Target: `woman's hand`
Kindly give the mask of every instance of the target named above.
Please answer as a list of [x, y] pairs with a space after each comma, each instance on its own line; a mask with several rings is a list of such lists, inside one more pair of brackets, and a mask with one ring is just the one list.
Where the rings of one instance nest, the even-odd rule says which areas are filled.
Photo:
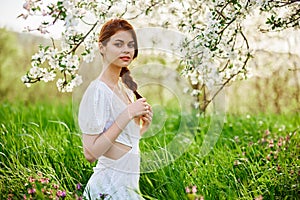
[[132, 103], [127, 107], [128, 113], [130, 119], [137, 118], [139, 118], [141, 121], [141, 128], [140, 133], [141, 135], [145, 133], [148, 129], [152, 121], [153, 114], [152, 107], [147, 103], [145, 98], [140, 98], [142, 99], [139, 99], [133, 103]]
[[150, 112], [149, 109], [149, 104], [147, 103], [145, 98], [142, 98], [128, 105], [127, 109], [129, 116], [130, 119], [134, 119], [133, 118], [142, 116], [148, 114]]
[[142, 121], [141, 125], [142, 125], [140, 132], [140, 135], [143, 135], [148, 129], [152, 121], [153, 114], [152, 107], [148, 104], [147, 103], [148, 109], [149, 112], [146, 114], [140, 117], [141, 121]]

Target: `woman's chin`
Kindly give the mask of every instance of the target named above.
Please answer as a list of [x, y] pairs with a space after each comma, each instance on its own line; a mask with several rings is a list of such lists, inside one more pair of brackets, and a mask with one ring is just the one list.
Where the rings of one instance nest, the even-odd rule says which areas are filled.
[[121, 63], [117, 63], [116, 66], [121, 67], [119, 68], [126, 67], [131, 63], [129, 62], [123, 62]]

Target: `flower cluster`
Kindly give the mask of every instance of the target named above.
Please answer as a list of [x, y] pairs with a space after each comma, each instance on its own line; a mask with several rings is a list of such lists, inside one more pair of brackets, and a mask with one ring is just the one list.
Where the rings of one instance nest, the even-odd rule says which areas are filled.
[[75, 199], [78, 200], [83, 200], [82, 191], [83, 189], [81, 184], [79, 182], [76, 186], [74, 194]]
[[[40, 171], [36, 174], [28, 177], [27, 180], [24, 185], [23, 199], [51, 199], [55, 200], [64, 199], [70, 199], [68, 198], [79, 200], [83, 200], [82, 192], [82, 187], [80, 183], [77, 184], [74, 192], [70, 193], [71, 192], [66, 192], [66, 190], [62, 189], [59, 183], [48, 177], [45, 177]], [[9, 194], [8, 196], [8, 200], [13, 199], [15, 199], [13, 194]]]
[[[297, 130], [296, 130], [282, 134], [282, 130], [285, 126], [284, 125], [278, 128], [278, 132], [272, 131], [270, 129], [266, 129], [262, 131], [259, 131], [262, 136], [255, 142], [250, 141], [249, 143], [244, 146], [239, 147], [237, 158], [233, 161], [233, 165], [235, 169], [236, 180], [240, 183], [247, 184], [247, 175], [245, 175], [245, 169], [249, 169], [249, 166], [255, 162], [255, 165], [258, 171], [255, 170], [251, 172], [255, 175], [261, 173], [261, 169], [266, 169], [275, 173], [275, 176], [278, 175], [275, 185], [285, 184], [284, 185], [289, 183], [292, 187], [296, 187], [295, 183], [299, 177], [300, 173], [299, 167], [296, 160], [294, 164], [292, 160], [288, 158], [294, 158], [297, 153], [296, 149], [290, 148], [298, 141], [292, 139], [297, 136]], [[261, 200], [266, 198], [269, 198], [267, 193], [261, 192], [263, 193], [258, 196], [254, 199]], [[242, 144], [239, 138], [235, 136], [233, 141], [237, 144]], [[260, 126], [263, 124], [262, 120], [257, 122]], [[282, 179], [286, 179], [288, 176], [288, 182], [282, 181]], [[257, 179], [252, 181], [252, 183], [259, 180]]]
[[187, 194], [188, 199], [191, 200], [204, 200], [204, 197], [200, 195], [197, 195], [197, 186], [193, 185], [195, 186], [187, 186], [185, 189], [185, 190]]
[[[37, 0], [25, 0], [23, 7], [26, 11], [19, 16], [24, 18], [40, 16], [46, 19], [36, 28], [26, 27], [26, 31], [38, 31], [42, 34], [51, 34], [51, 27], [57, 25], [62, 27], [60, 48], [56, 48], [53, 40], [53, 47], [47, 46], [46, 47], [40, 46], [39, 52], [32, 56], [31, 67], [29, 71], [21, 79], [26, 86], [30, 87], [32, 83], [41, 81], [48, 82], [57, 80], [56, 84], [60, 92], [72, 92], [75, 87], [79, 86], [82, 82], [81, 76], [77, 74], [81, 59], [87, 63], [93, 61], [97, 47], [97, 30], [98, 26], [111, 17], [121, 17], [128, 13], [135, 16], [145, 12], [156, 5], [152, 0], [140, 7], [133, 2], [127, 5], [119, 1], [112, 1], [112, 0], [100, 2], [93, 0], [84, 1], [74, 0], [67, 1], [59, 0], [48, 2]], [[83, 46], [83, 50], [80, 55], [76, 55], [79, 46]]]
[[[283, 137], [284, 136], [279, 136], [273, 137], [271, 136], [271, 132], [267, 129], [264, 134], [262, 138], [258, 141], [258, 143], [264, 146], [268, 153], [265, 157], [265, 160], [269, 161], [276, 160], [277, 160], [280, 153], [281, 152], [287, 150], [291, 137], [297, 132], [291, 133], [290, 133], [287, 135]], [[278, 169], [280, 169], [279, 167]]]
[[28, 178], [28, 182], [25, 183], [26, 191], [25, 195], [24, 193], [23, 195], [23, 199], [36, 199], [43, 198], [54, 199], [64, 199], [67, 195], [66, 191], [60, 188], [59, 184], [58, 184], [47, 177], [44, 177], [43, 174], [39, 172], [36, 176], [31, 176]]
[[[198, 97], [202, 94], [206, 97], [205, 102], [204, 109], [224, 86], [237, 79], [245, 79], [251, 75], [247, 63], [251, 56], [251, 48], [244, 33], [246, 17], [258, 10], [268, 12], [280, 9], [287, 6], [291, 7], [291, 13], [285, 18], [271, 16], [266, 22], [275, 28], [282, 27], [288, 27], [299, 24], [299, 9], [293, 1], [284, 4], [280, 1], [260, 0], [237, 1], [219, 0], [198, 2], [193, 0], [181, 1], [173, 1], [169, 0], [163, 1], [154, 0], [138, 1], [129, 1], [111, 0], [103, 1], [89, 0], [85, 1], [75, 0], [66, 1], [58, 0], [49, 2], [38, 0], [25, 0], [24, 6], [25, 12], [21, 16], [25, 19], [36, 16], [41, 16], [46, 19], [36, 28], [26, 27], [28, 31], [38, 30], [43, 34], [51, 33], [50, 28], [57, 24], [63, 26], [61, 34], [61, 48], [51, 47], [41, 48], [37, 54], [33, 56], [31, 70], [21, 79], [27, 86], [38, 81], [53, 81], [59, 73], [63, 76], [56, 81], [60, 92], [70, 92], [82, 82], [77, 73], [80, 61], [91, 62], [95, 56], [97, 35], [96, 31], [99, 25], [110, 18], [121, 17], [127, 19], [135, 19], [141, 15], [145, 18], [140, 21], [141, 25], [155, 24], [164, 27], [171, 27], [177, 29], [188, 37], [183, 43], [181, 51], [186, 55], [182, 59], [185, 66], [182, 73], [191, 83], [193, 87], [192, 96]], [[207, 89], [210, 93], [216, 86], [217, 88], [211, 95], [205, 95], [202, 91]], [[50, 68], [43, 68], [42, 64], [47, 60]], [[79, 46], [83, 47], [80, 55], [76, 55]], [[199, 101], [195, 106], [199, 106]]]
[[[207, 90], [212, 93], [210, 98], [212, 98], [219, 92], [218, 88], [222, 88], [231, 82], [238, 79], [241, 80], [250, 77], [248, 65], [246, 65], [251, 56], [251, 50], [246, 37], [243, 32], [243, 21], [247, 15], [257, 8], [258, 3], [254, 1], [243, 1], [229, 2], [225, 0], [219, 0], [217, 1], [206, 1], [196, 10], [191, 2], [184, 12], [186, 15], [178, 24], [179, 29], [189, 33], [190, 37], [186, 39], [183, 44], [183, 52], [185, 52], [184, 62], [186, 66], [183, 70], [183, 75], [188, 78], [193, 86], [197, 91], [198, 95], [202, 94], [202, 89]], [[194, 16], [202, 16], [202, 18], [197, 18]], [[192, 16], [190, 10], [194, 11]], [[207, 98], [206, 102], [211, 102]]]
[[[82, 82], [81, 76], [76, 73], [79, 68], [79, 64], [80, 58], [76, 55], [70, 54], [66, 54], [61, 52], [59, 53], [57, 49], [47, 46], [46, 47], [40, 46], [39, 52], [33, 55], [31, 61], [31, 69], [20, 79], [25, 83], [28, 88], [31, 84], [39, 81], [50, 82], [55, 80], [58, 71], [63, 74], [63, 78], [59, 78], [56, 84], [59, 91], [64, 92], [72, 92], [73, 88], [79, 86]], [[44, 68], [44, 63], [49, 64]]]

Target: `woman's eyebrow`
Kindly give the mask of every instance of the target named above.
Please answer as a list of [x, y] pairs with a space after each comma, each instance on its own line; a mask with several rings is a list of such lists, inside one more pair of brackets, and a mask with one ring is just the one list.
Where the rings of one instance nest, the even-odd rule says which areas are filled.
[[[120, 42], [124, 43], [124, 41], [120, 39], [115, 39], [115, 42]], [[132, 41], [127, 42], [129, 43], [134, 43], [133, 39]]]
[[116, 39], [115, 42], [120, 42], [124, 43], [124, 41], [120, 39]]

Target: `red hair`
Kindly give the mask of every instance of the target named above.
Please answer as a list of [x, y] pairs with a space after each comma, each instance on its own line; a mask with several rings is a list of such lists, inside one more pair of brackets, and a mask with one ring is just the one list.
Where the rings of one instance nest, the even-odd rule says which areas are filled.
[[138, 53], [138, 49], [137, 40], [136, 34], [131, 24], [129, 24], [126, 20], [120, 19], [111, 19], [105, 23], [101, 29], [99, 37], [99, 42], [103, 44], [102, 45], [106, 46], [107, 42], [109, 41], [110, 37], [117, 33], [119, 31], [129, 31], [132, 35], [134, 42], [135, 47], [133, 59], [137, 57]]
[[[133, 59], [137, 57], [138, 53], [138, 49], [137, 40], [136, 34], [131, 24], [129, 24], [126, 20], [120, 19], [111, 19], [105, 23], [101, 29], [99, 36], [99, 43], [100, 43], [104, 46], [106, 46], [107, 42], [109, 41], [110, 37], [117, 33], [119, 31], [129, 31], [132, 35], [134, 42], [134, 54]], [[122, 69], [120, 73], [120, 77], [122, 78], [122, 82], [130, 89], [133, 91], [137, 99], [142, 98], [142, 97], [137, 91], [137, 85], [135, 81], [134, 82], [130, 74], [130, 70], [126, 67], [122, 67]]]

